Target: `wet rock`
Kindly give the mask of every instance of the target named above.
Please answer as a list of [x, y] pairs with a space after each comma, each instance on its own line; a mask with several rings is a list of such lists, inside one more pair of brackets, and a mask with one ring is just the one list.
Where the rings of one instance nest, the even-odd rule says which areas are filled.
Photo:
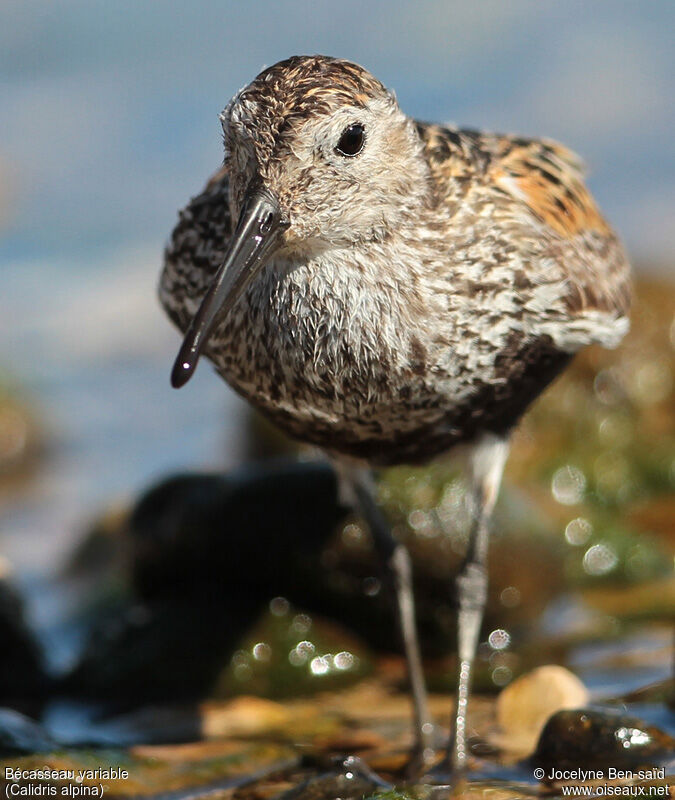
[[0, 756], [24, 753], [33, 753], [52, 752], [59, 746], [49, 735], [45, 729], [32, 719], [11, 709], [5, 708], [0, 708]]
[[319, 552], [346, 511], [339, 503], [336, 478], [328, 464], [283, 464], [229, 475], [186, 475], [170, 478], [145, 494], [130, 516], [126, 538], [132, 591], [101, 618], [78, 665], [63, 681], [62, 690], [69, 695], [82, 695], [118, 708], [130, 708], [142, 703], [196, 699], [208, 695], [238, 642], [276, 595], [291, 595], [299, 584], [298, 571], [318, 564]]
[[180, 703], [205, 695], [215, 681], [226, 656], [256, 615], [236, 614], [222, 607], [222, 595], [205, 591], [192, 593], [189, 598], [166, 599], [163, 603], [132, 603], [120, 609], [113, 620], [107, 614], [92, 633], [79, 663], [61, 682], [60, 691], [68, 696], [87, 699], [119, 710], [167, 700]]
[[358, 758], [349, 757], [336, 765], [336, 771], [311, 777], [280, 796], [279, 800], [334, 800], [339, 797], [343, 800], [359, 800], [378, 791], [392, 789], [381, 778], [369, 769], [367, 765]]
[[659, 729], [648, 725], [638, 718], [607, 711], [582, 709], [560, 711], [549, 720], [543, 730], [532, 759], [535, 763], [554, 766], [558, 768], [586, 766], [631, 765], [645, 765], [656, 764], [665, 757], [671, 756], [675, 749], [675, 739]]
[[585, 706], [589, 698], [588, 691], [582, 682], [572, 673], [563, 667], [555, 665], [547, 665], [538, 668], [522, 676], [503, 689], [497, 699], [497, 720], [502, 732], [499, 742], [507, 750], [529, 753], [534, 749], [544, 726], [552, 715], [564, 709], [572, 709]]
[[172, 745], [178, 742], [195, 742], [202, 738], [202, 721], [194, 704], [150, 705], [114, 716], [97, 720], [95, 711], [82, 721], [78, 730], [68, 715], [70, 709], [65, 703], [65, 715], [52, 710], [50, 714], [50, 729], [60, 734], [62, 723], [67, 734], [60, 737], [71, 747], [131, 747], [148, 744], [155, 746]]
[[325, 619], [294, 610], [285, 600], [276, 597], [270, 604], [270, 611], [259, 620], [240, 643], [221, 673], [212, 693], [213, 697], [227, 697], [244, 692], [274, 698], [286, 698], [349, 686], [372, 671], [371, 657], [364, 644], [345, 630]]
[[231, 597], [268, 600], [288, 588], [288, 570], [299, 555], [318, 553], [347, 511], [339, 502], [336, 476], [329, 464], [284, 462], [278, 465], [247, 469], [228, 475], [183, 475], [167, 480], [147, 493], [134, 509], [130, 521], [131, 562], [134, 587], [143, 599], [192, 590], [195, 586], [211, 583], [223, 587]]
[[343, 800], [358, 800], [371, 794], [377, 788], [377, 784], [358, 776], [349, 776], [342, 774], [328, 774], [309, 779], [298, 786], [282, 794], [278, 800], [334, 800], [339, 797]]
[[[31, 711], [36, 711], [49, 690], [51, 683], [43, 667], [41, 653], [37, 643], [25, 620], [22, 599], [8, 577], [0, 577], [0, 641], [3, 645], [0, 649], [0, 704]], [[3, 565], [0, 559], [0, 570]]]
[[369, 796], [366, 800], [410, 800], [411, 795], [395, 789], [391, 789], [385, 791], [377, 792]]
[[672, 523], [675, 518], [675, 497], [672, 493], [671, 493], [644, 501], [635, 505], [631, 510], [629, 521], [637, 530], [651, 533], [658, 536], [671, 545], [671, 547], [675, 546], [675, 527]]
[[[670, 598], [664, 597], [662, 615], [672, 615], [675, 591], [670, 562], [673, 550], [655, 537], [627, 527], [623, 521], [614, 517], [603, 519], [595, 517], [593, 523], [588, 519], [581, 517], [569, 522], [565, 529], [565, 537], [577, 535], [578, 531], [571, 530], [576, 523], [581, 522], [588, 526], [590, 534], [586, 540], [572, 547], [566, 555], [566, 571], [571, 582], [587, 588], [590, 597], [595, 590], [602, 596], [602, 590], [631, 591], [638, 598], [652, 585], [662, 583]], [[634, 600], [627, 598], [625, 602], [617, 608], [615, 613], [623, 617], [648, 616], [658, 617], [659, 603], [649, 604], [646, 598]], [[670, 580], [670, 590], [665, 588]], [[630, 607], [636, 602], [635, 611]]]

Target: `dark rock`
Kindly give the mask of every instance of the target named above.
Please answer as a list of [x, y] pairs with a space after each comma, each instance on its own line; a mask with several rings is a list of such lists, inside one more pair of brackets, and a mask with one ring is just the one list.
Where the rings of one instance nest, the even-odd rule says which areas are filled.
[[351, 756], [344, 759], [336, 759], [336, 767], [335, 771], [312, 776], [281, 795], [280, 800], [333, 800], [337, 798], [344, 800], [358, 800], [379, 790], [392, 789], [360, 759]]
[[[128, 544], [134, 589], [142, 600], [187, 593], [208, 583], [240, 607], [281, 595], [300, 608], [335, 619], [367, 639], [370, 646], [386, 651], [399, 650], [398, 634], [387, 588], [381, 589], [382, 571], [364, 525], [354, 518], [343, 526], [348, 509], [339, 504], [336, 478], [330, 464], [279, 461], [268, 466], [242, 470], [228, 475], [180, 475], [167, 480], [145, 494], [130, 516]], [[486, 626], [507, 619], [529, 625], [560, 586], [560, 569], [556, 540], [522, 533], [523, 520], [518, 518], [504, 535], [492, 542], [495, 555], [491, 568], [491, 589]], [[395, 531], [410, 547], [415, 565], [415, 584], [420, 632], [427, 654], [437, 655], [453, 650], [455, 607], [454, 578], [462, 553], [448, 548], [448, 538], [441, 535], [420, 543], [406, 531]], [[505, 606], [501, 599], [505, 587], [514, 594], [528, 600]], [[418, 506], [401, 495], [404, 518]], [[532, 566], [524, 576], [520, 565], [525, 557]], [[388, 478], [385, 485], [394, 493], [398, 483]], [[448, 484], [439, 479], [438, 494]]]
[[208, 583], [216, 585], [234, 599], [253, 598], [267, 602], [271, 597], [283, 593], [288, 584], [287, 570], [298, 557], [318, 553], [347, 511], [339, 504], [336, 476], [329, 464], [285, 462], [277, 465], [247, 469], [228, 475], [180, 475], [169, 479], [148, 492], [135, 507], [130, 519], [132, 571], [134, 586], [143, 599], [191, 591]]
[[532, 759], [535, 763], [550, 765], [557, 768], [576, 767], [603, 767], [609, 765], [654, 764], [675, 751], [675, 739], [657, 728], [645, 724], [642, 720], [622, 714], [598, 710], [583, 709], [560, 711], [552, 716], [543, 729]]
[[189, 598], [179, 597], [155, 603], [130, 605], [122, 609], [115, 620], [106, 619], [100, 622], [92, 634], [80, 662], [63, 680], [59, 690], [69, 696], [82, 697], [119, 709], [132, 708], [139, 705], [167, 700], [178, 702], [204, 696], [215, 681], [227, 654], [255, 617], [248, 608], [235, 613], [224, 610], [222, 594], [206, 591], [192, 593]]
[[230, 476], [210, 475], [183, 475], [168, 479], [147, 493], [132, 512], [127, 530], [133, 594], [99, 621], [79, 664], [63, 681], [62, 691], [72, 696], [85, 696], [120, 709], [152, 702], [189, 700], [205, 696], [214, 684], [229, 654], [274, 596], [287, 594], [296, 583], [298, 562], [309, 561], [317, 566], [320, 550], [346, 512], [338, 501], [337, 480], [329, 464], [287, 464], [248, 470]]
[[0, 649], [0, 704], [33, 711], [37, 709], [49, 690], [50, 682], [43, 667], [41, 653], [34, 637], [26, 622], [21, 597], [17, 591], [6, 578], [0, 581], [0, 641], [3, 645]]
[[309, 779], [281, 795], [279, 800], [334, 800], [338, 797], [342, 800], [359, 800], [377, 790], [379, 786], [358, 775], [351, 777], [339, 774], [334, 775], [329, 774], [319, 776]]
[[622, 702], [629, 703], [639, 703], [662, 704], [675, 710], [675, 678], [670, 677], [626, 693], [619, 698]]

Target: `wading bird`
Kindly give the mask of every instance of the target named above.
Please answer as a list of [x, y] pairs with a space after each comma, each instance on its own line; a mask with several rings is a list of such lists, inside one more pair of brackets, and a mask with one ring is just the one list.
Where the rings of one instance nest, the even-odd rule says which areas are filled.
[[171, 376], [175, 388], [187, 382], [203, 353], [231, 386], [290, 436], [320, 447], [333, 458], [350, 483], [394, 586], [412, 687], [417, 755], [428, 759], [432, 734], [415, 626], [408, 552], [394, 540], [375, 500], [372, 470], [390, 465], [423, 463], [460, 445], [470, 446], [474, 520], [466, 556], [457, 578], [459, 683], [456, 708], [444, 770], [458, 774], [467, 766], [466, 707], [487, 590], [488, 523], [498, 492], [511, 432], [528, 406], [586, 344], [617, 345], [628, 328], [629, 266], [622, 247], [587, 192], [578, 158], [557, 143], [417, 122], [402, 113], [393, 94], [362, 67], [344, 60], [314, 56], [291, 58], [266, 69], [233, 98], [221, 116], [225, 147], [224, 166], [182, 212], [166, 252], [159, 297], [171, 318], [186, 335]]

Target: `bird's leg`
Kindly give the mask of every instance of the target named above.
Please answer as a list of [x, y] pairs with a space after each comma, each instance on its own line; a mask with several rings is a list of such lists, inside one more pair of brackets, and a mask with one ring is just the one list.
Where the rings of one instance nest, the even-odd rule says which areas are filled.
[[371, 472], [364, 469], [350, 469], [348, 474], [361, 511], [370, 528], [374, 544], [395, 594], [397, 615], [404, 647], [413, 701], [415, 740], [413, 761], [417, 767], [422, 767], [432, 759], [434, 754], [432, 744], [433, 728], [430, 718], [415, 618], [411, 563], [407, 549], [392, 536], [390, 527], [375, 501], [375, 484]]
[[508, 441], [487, 433], [477, 445], [472, 456], [472, 481], [473, 519], [467, 551], [461, 568], [456, 580], [458, 600], [458, 655], [459, 669], [456, 707], [446, 757], [434, 772], [439, 779], [445, 774], [456, 779], [467, 769], [467, 746], [466, 719], [472, 668], [476, 653], [487, 595], [488, 578], [487, 571], [487, 557], [489, 538], [489, 520], [496, 501], [503, 471], [508, 452]]

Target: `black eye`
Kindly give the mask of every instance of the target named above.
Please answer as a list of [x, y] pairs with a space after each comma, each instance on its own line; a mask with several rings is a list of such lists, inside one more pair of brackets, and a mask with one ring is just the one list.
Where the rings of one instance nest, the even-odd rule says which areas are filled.
[[359, 154], [363, 148], [365, 140], [365, 135], [364, 126], [358, 123], [351, 125], [344, 130], [335, 149], [341, 155], [349, 157], [353, 157]]

